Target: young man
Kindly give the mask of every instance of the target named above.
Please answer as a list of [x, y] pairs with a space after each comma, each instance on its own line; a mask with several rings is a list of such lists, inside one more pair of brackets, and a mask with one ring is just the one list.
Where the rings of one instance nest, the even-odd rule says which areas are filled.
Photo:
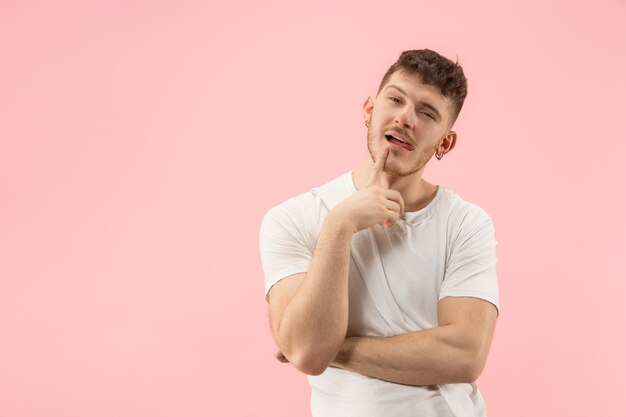
[[491, 219], [480, 207], [466, 202], [450, 190], [423, 180], [424, 167], [434, 154], [440, 160], [455, 147], [457, 135], [452, 129], [468, 90], [462, 67], [430, 50], [405, 51], [384, 76], [376, 96], [367, 98], [363, 111], [367, 133], [367, 144], [370, 156], [362, 166], [326, 184], [284, 202], [267, 213], [262, 223], [260, 243], [272, 332], [278, 347], [277, 357], [309, 375], [313, 417], [436, 416], [485, 416], [484, 402], [474, 382], [484, 368], [498, 313], [498, 297], [494, 230]]

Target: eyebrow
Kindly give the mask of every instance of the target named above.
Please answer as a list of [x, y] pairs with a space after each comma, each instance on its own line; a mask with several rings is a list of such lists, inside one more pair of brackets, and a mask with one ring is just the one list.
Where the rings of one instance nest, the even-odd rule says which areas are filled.
[[[423, 101], [419, 101], [420, 104], [429, 109], [440, 119], [442, 119], [441, 115], [438, 110], [434, 106], [427, 102]], [[385, 91], [388, 88], [393, 88], [397, 90], [403, 94], [404, 95], [408, 97], [408, 95], [403, 89], [398, 86], [391, 84], [386, 87], [385, 86]]]

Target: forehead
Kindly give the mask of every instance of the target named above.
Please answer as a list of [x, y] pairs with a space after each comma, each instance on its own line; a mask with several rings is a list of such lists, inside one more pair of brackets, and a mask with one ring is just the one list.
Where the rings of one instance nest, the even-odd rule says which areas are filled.
[[412, 100], [416, 102], [427, 102], [442, 112], [450, 113], [452, 104], [450, 99], [442, 95], [440, 89], [435, 86], [422, 83], [418, 75], [411, 75], [401, 71], [395, 71], [389, 78], [381, 90], [383, 94], [389, 90], [398, 91], [392, 86], [397, 86]]

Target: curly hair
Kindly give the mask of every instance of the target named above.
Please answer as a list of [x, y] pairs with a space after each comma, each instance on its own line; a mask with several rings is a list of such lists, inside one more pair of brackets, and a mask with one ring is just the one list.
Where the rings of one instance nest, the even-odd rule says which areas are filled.
[[467, 81], [462, 68], [457, 62], [453, 62], [447, 58], [429, 49], [422, 49], [420, 50], [409, 50], [402, 52], [398, 59], [387, 71], [383, 77], [378, 90], [378, 94], [394, 72], [399, 71], [409, 75], [418, 75], [422, 83], [434, 86], [438, 88], [443, 96], [448, 98], [453, 102], [452, 123], [457, 119], [467, 94]]

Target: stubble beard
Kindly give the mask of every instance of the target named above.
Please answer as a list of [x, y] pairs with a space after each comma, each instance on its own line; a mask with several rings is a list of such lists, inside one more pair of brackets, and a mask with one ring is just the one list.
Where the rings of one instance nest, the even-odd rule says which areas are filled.
[[[431, 147], [423, 150], [419, 157], [419, 159], [413, 167], [406, 170], [395, 169], [391, 169], [385, 166], [384, 172], [391, 176], [398, 177], [406, 177], [412, 175], [421, 170], [422, 170], [435, 153], [438, 147], [438, 143]], [[373, 150], [374, 136], [370, 127], [367, 134], [367, 145], [370, 156], [373, 162], [376, 162], [375, 154]]]

